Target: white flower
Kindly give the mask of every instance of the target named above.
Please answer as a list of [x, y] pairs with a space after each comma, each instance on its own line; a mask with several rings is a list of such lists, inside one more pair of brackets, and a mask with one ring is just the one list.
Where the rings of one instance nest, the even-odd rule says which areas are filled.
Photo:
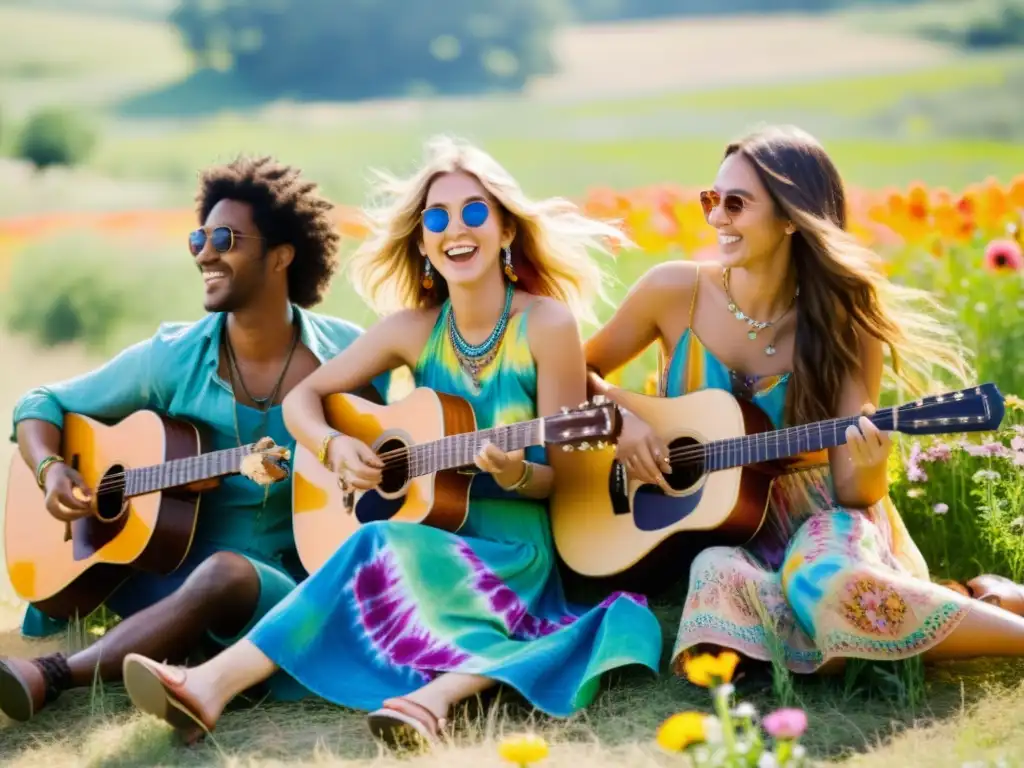
[[733, 712], [734, 717], [741, 719], [753, 720], [756, 716], [757, 713], [755, 708], [750, 702], [742, 702], [737, 706]]
[[773, 753], [769, 752], [765, 752], [760, 757], [757, 764], [757, 768], [778, 768], [778, 763]]
[[716, 716], [708, 716], [703, 722], [705, 742], [712, 745], [721, 743], [723, 739], [723, 730], [721, 722]]

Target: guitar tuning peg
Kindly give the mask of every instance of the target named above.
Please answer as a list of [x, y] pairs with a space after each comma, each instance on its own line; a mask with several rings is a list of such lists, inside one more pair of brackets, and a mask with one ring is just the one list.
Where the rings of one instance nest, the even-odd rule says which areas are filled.
[[578, 449], [579, 450], [583, 451], [590, 450], [591, 446], [590, 445], [587, 441], [584, 441], [579, 444]]
[[602, 395], [595, 395], [591, 402], [595, 405], [601, 405], [606, 404], [607, 400], [606, 396]]
[[607, 443], [603, 441], [597, 441], [596, 446], [597, 449], [602, 450], [606, 448], [607, 447]]
[[560, 408], [562, 415], [568, 415], [570, 411], [569, 407], [565, 406], [564, 406]]
[[562, 446], [563, 451], [566, 452], [572, 452], [574, 449], [573, 445], [567, 444]]

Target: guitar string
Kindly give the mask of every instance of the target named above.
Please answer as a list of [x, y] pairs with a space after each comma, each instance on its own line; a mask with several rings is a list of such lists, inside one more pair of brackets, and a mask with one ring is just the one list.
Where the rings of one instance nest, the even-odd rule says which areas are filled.
[[[778, 447], [784, 440], [788, 443], [792, 434], [790, 430], [806, 432], [817, 426], [820, 436], [828, 426], [834, 428], [841, 422], [854, 423], [859, 417], [850, 416], [831, 419], [806, 425], [800, 425], [768, 433], [760, 433], [686, 446], [670, 451], [669, 458], [678, 463], [688, 463], [694, 459], [706, 460], [711, 458], [729, 456], [735, 446], [727, 444], [734, 440], [754, 440], [754, 451], [760, 445]], [[409, 455], [418, 448], [421, 452], [428, 443], [394, 449], [378, 455], [384, 462], [384, 469], [392, 468], [407, 460]], [[100, 483], [97, 493], [106, 493], [121, 489], [126, 485], [122, 479], [127, 473], [119, 473], [109, 476]], [[947, 404], [941, 401], [928, 403], [904, 405], [896, 413], [912, 413]], [[523, 430], [539, 422], [539, 419], [510, 426], [509, 428]], [[880, 419], [893, 416], [892, 408], [888, 408], [877, 412], [874, 417]], [[452, 435], [432, 443], [436, 445], [445, 440], [457, 441], [463, 435]], [[478, 437], [499, 428], [493, 428], [476, 433]], [[763, 443], [758, 441], [759, 434], [765, 434]], [[743, 450], [737, 447], [736, 451], [740, 454]]]

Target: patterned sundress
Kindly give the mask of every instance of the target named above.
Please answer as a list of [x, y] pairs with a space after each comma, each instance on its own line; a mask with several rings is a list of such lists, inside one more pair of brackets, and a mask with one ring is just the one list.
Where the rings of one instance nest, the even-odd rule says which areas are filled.
[[[479, 674], [511, 686], [538, 709], [552, 716], [567, 716], [592, 702], [604, 672], [629, 665], [642, 665], [657, 674], [663, 638], [656, 618], [642, 597], [618, 592], [592, 608], [567, 605], [557, 571], [546, 503], [502, 491], [488, 474], [480, 473], [473, 479], [469, 520], [457, 534], [417, 524], [378, 522], [363, 526], [327, 562], [281, 602], [252, 631], [248, 638], [281, 668], [314, 693], [337, 704], [361, 710], [375, 709], [387, 698], [409, 694], [443, 672]], [[494, 360], [482, 371], [479, 387], [461, 370], [446, 331], [450, 305], [445, 305], [413, 372], [414, 384], [465, 398], [474, 407], [479, 429], [535, 418], [537, 374], [526, 335], [528, 309], [512, 317]], [[544, 461], [544, 449], [530, 450], [530, 460]]]
[[[787, 668], [798, 673], [814, 672], [832, 658], [847, 657], [880, 660], [896, 660], [914, 656], [938, 644], [953, 631], [966, 613], [946, 589], [930, 581], [926, 563], [888, 495], [868, 509], [849, 509], [836, 504], [826, 452], [821, 452], [796, 470], [777, 478], [773, 485], [768, 517], [761, 531], [745, 547], [715, 547], [702, 551], [692, 563], [683, 612], [673, 652], [673, 668], [680, 674], [685, 650], [699, 644], [718, 645], [762, 661], [783, 657]], [[712, 354], [689, 327], [682, 333], [658, 385], [663, 396], [677, 396], [709, 388], [723, 389], [759, 405], [777, 430], [783, 427], [789, 373], [751, 378], [732, 371]], [[690, 327], [696, 302], [696, 289], [690, 309]]]

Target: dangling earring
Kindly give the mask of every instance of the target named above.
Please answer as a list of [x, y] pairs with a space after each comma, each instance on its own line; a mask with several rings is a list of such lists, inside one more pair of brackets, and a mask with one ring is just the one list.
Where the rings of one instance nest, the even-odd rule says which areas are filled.
[[504, 273], [512, 283], [517, 282], [518, 277], [511, 263], [512, 257], [510, 247], [506, 246], [504, 249]]
[[433, 288], [434, 282], [432, 274], [430, 258], [424, 257], [424, 268], [423, 275], [421, 279], [421, 284], [424, 290], [429, 291]]

